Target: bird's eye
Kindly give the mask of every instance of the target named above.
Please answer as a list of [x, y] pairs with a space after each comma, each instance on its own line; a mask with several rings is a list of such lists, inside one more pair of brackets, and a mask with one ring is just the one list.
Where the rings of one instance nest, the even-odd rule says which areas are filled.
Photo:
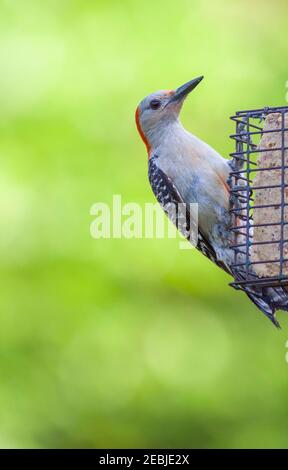
[[159, 100], [155, 99], [153, 99], [150, 103], [150, 108], [154, 110], [158, 109], [160, 107], [161, 103]]

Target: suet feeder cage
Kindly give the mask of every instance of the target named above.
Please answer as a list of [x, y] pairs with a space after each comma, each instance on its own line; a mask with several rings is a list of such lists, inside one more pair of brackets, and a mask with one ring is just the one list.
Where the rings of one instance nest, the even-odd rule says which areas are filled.
[[235, 142], [235, 150], [231, 155], [231, 174], [229, 180], [231, 194], [230, 199], [232, 248], [234, 252], [234, 261], [232, 269], [234, 276], [233, 287], [240, 289], [258, 286], [265, 287], [275, 287], [288, 284], [288, 105], [287, 107], [267, 108], [237, 112], [231, 119], [236, 123], [236, 133], [230, 136]]

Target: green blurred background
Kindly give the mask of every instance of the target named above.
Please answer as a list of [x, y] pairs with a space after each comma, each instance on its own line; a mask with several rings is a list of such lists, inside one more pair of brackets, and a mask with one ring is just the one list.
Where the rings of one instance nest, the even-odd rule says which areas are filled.
[[243, 295], [228, 287], [229, 278], [194, 250], [179, 250], [179, 239], [95, 240], [90, 235], [90, 206], [97, 201], [111, 203], [113, 194], [121, 194], [123, 202], [135, 201], [142, 204], [155, 201], [147, 180], [147, 156], [134, 126], [134, 111], [141, 98], [158, 89], [174, 88], [202, 73], [206, 79], [185, 104], [182, 115], [185, 126], [227, 156], [234, 147], [228, 136], [234, 128], [228, 117], [237, 110], [270, 105], [284, 105], [286, 92], [288, 7], [287, 0], [212, 0], [179, 0], [173, 3], [162, 0], [102, 0], [0, 0], [0, 211], [1, 219], [0, 256], [0, 447], [288, 447], [288, 365], [285, 360], [288, 323], [284, 313], [277, 315], [283, 328], [278, 332]]

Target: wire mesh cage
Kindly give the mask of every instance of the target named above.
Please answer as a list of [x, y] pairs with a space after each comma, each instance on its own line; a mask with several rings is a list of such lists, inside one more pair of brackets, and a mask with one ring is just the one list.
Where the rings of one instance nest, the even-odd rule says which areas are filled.
[[233, 267], [234, 281], [231, 286], [239, 289], [250, 286], [259, 285], [265, 287], [288, 285], [288, 136], [288, 105], [287, 107], [267, 108], [237, 112], [231, 119], [236, 122], [236, 133], [230, 136], [235, 142], [235, 150], [231, 155], [231, 174], [229, 180], [231, 194], [230, 199], [230, 207], [232, 223], [232, 248], [234, 252], [234, 262]]

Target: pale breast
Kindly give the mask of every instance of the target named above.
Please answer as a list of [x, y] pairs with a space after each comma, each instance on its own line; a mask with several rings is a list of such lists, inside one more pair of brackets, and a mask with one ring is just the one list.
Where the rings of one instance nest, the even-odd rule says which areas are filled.
[[182, 139], [180, 145], [171, 145], [166, 152], [161, 152], [157, 161], [158, 165], [173, 181], [185, 202], [190, 203], [198, 203], [198, 219], [202, 229], [205, 234], [210, 234], [215, 233], [215, 226], [223, 223], [223, 219], [228, 220], [229, 196], [229, 191], [227, 183], [227, 179], [229, 175], [229, 168], [228, 163], [210, 147], [205, 144], [202, 147], [201, 142], [196, 137], [196, 144], [192, 147], [190, 139]]

